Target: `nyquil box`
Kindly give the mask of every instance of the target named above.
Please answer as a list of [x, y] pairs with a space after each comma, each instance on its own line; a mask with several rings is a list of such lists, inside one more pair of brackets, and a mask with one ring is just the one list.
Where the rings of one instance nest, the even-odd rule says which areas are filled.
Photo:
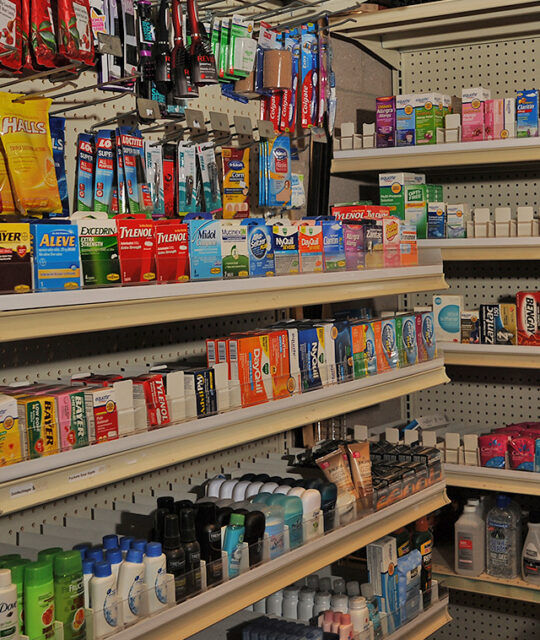
[[190, 274], [192, 280], [204, 279], [214, 279], [222, 277], [221, 221], [217, 220], [189, 220], [189, 243], [190, 265]]

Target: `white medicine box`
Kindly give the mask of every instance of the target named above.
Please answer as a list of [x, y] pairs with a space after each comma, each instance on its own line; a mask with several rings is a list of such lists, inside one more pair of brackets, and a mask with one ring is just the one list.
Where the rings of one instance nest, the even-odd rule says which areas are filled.
[[437, 295], [433, 295], [433, 309], [435, 328], [435, 335], [437, 340], [448, 342], [461, 342], [461, 316], [464, 305], [463, 296], [459, 295]]

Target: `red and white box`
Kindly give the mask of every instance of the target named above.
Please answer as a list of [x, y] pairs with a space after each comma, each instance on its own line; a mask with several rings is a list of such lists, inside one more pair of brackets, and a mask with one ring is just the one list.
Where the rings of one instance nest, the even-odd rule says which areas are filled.
[[529, 292], [518, 292], [516, 297], [517, 309], [518, 341], [518, 345], [540, 346], [540, 291], [533, 291]]
[[148, 428], [150, 429], [163, 426], [170, 423], [171, 419], [167, 399], [167, 395], [164, 381], [162, 375], [158, 373], [140, 375], [133, 379], [135, 403], [139, 404], [144, 399], [146, 404]]
[[175, 220], [158, 220], [154, 222], [157, 280], [160, 282], [183, 282], [189, 280], [188, 224]]
[[115, 217], [117, 227], [118, 245], [122, 283], [147, 282], [156, 280], [156, 267], [154, 221], [148, 218], [143, 214], [122, 214]]
[[119, 435], [118, 424], [118, 416], [115, 389], [112, 387], [85, 387], [85, 397], [89, 435], [91, 442], [103, 442], [118, 439]]

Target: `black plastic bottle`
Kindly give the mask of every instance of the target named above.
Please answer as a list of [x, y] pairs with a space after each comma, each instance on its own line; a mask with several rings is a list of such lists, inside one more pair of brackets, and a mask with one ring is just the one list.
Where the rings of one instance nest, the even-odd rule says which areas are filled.
[[223, 575], [221, 553], [221, 529], [217, 522], [217, 509], [214, 503], [208, 502], [198, 504], [199, 508], [196, 517], [196, 531], [197, 539], [200, 545], [201, 558], [206, 562], [207, 574], [207, 581], [208, 585], [219, 583], [222, 579]]
[[174, 513], [174, 498], [171, 496], [161, 496], [157, 498], [157, 508], [164, 508], [168, 510], [170, 514]]
[[175, 585], [175, 594], [176, 602], [182, 601], [186, 596], [186, 568], [185, 553], [181, 543], [178, 516], [175, 514], [170, 514], [165, 517], [164, 525], [163, 552], [166, 557], [166, 567], [167, 573], [174, 575]]
[[187, 500], [182, 500], [174, 502], [174, 513], [179, 514], [181, 510], [181, 509], [188, 508], [195, 509], [195, 507], [194, 503], [190, 500], [185, 499]]
[[217, 523], [220, 529], [225, 526], [228, 526], [230, 518], [230, 516], [233, 511], [232, 507], [222, 507], [218, 508], [217, 515]]
[[153, 531], [152, 540], [158, 542], [163, 543], [164, 529], [164, 524], [165, 518], [169, 513], [169, 509], [161, 507], [157, 509], [154, 513], [154, 526]]
[[250, 567], [257, 565], [263, 561], [263, 542], [265, 527], [265, 516], [263, 512], [255, 510], [246, 512], [245, 517], [245, 527], [244, 540], [249, 546], [249, 563]]
[[201, 589], [201, 580], [200, 561], [201, 559], [200, 546], [196, 539], [195, 526], [195, 511], [191, 508], [184, 508], [178, 513], [180, 528], [180, 537], [185, 556], [186, 566], [186, 582], [188, 594], [198, 593]]

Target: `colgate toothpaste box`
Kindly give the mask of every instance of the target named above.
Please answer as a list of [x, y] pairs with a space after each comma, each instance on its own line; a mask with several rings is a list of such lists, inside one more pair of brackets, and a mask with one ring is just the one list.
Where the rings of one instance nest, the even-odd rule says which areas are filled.
[[176, 220], [158, 220], [154, 222], [154, 226], [156, 249], [156, 264], [157, 280], [160, 282], [181, 282], [189, 280], [189, 259], [188, 236], [188, 225]]
[[114, 217], [117, 223], [118, 243], [122, 283], [147, 282], [156, 279], [155, 239], [154, 232], [154, 222], [142, 214], [129, 215], [124, 214]]
[[517, 304], [518, 344], [523, 345], [536, 346], [540, 346], [540, 291], [532, 291], [530, 292], [518, 292], [516, 300]]

